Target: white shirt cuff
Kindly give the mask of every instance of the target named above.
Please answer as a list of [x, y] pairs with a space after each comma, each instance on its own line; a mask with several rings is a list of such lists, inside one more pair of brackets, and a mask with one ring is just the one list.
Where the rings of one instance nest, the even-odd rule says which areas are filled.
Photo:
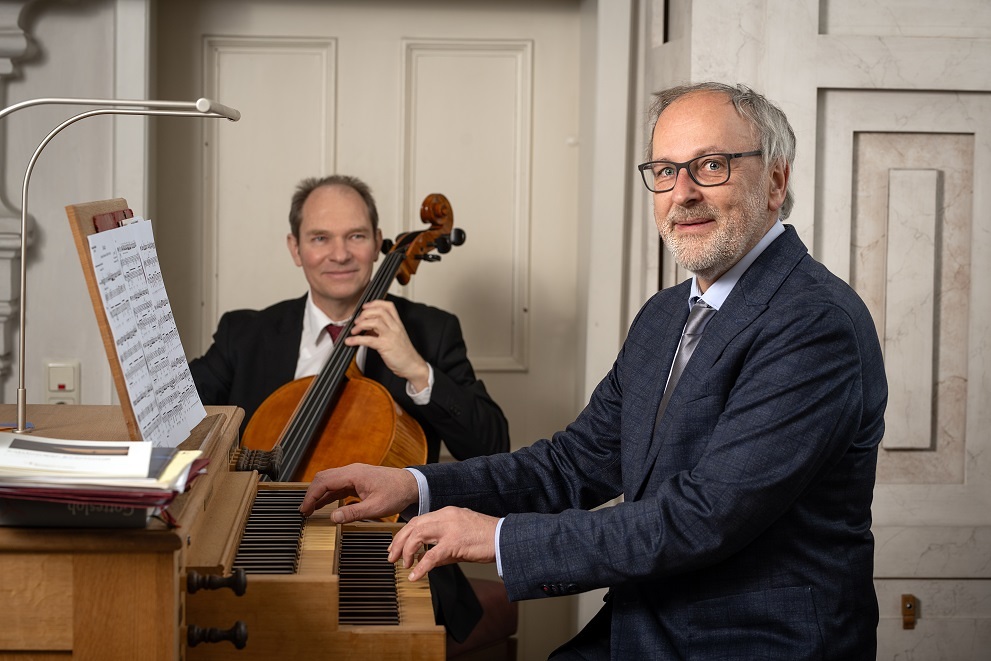
[[503, 576], [500, 549], [500, 540], [501, 528], [505, 520], [505, 517], [499, 519], [495, 532], [495, 554], [497, 573], [501, 579]]
[[[413, 468], [406, 467], [406, 470], [413, 474], [417, 482], [418, 487], [419, 503], [418, 508], [412, 506], [403, 512], [404, 518], [408, 519], [414, 516], [425, 514], [430, 511], [429, 502], [429, 488], [425, 476], [419, 471]], [[407, 517], [405, 516], [408, 512], [411, 513], [415, 508], [417, 512]]]
[[[415, 477], [418, 486], [419, 504], [416, 514], [413, 514], [414, 506], [409, 507], [402, 514], [403, 518], [407, 520], [416, 515], [422, 515], [430, 511], [429, 500], [429, 488], [425, 477], [418, 469], [408, 467], [404, 469], [408, 471]], [[495, 532], [495, 537], [494, 542], [497, 573], [501, 579], [503, 575], [500, 550], [500, 540], [501, 528], [505, 520], [505, 517], [499, 519]]]
[[434, 384], [434, 373], [432, 365], [428, 364], [428, 384], [423, 390], [418, 393], [414, 392], [412, 385], [407, 380], [405, 388], [406, 393], [414, 403], [421, 406], [429, 403], [433, 384]]

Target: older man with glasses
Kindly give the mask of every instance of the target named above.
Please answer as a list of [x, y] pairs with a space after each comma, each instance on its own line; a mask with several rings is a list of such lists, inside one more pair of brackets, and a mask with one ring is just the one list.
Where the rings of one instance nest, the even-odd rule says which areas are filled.
[[[317, 474], [302, 507], [303, 514], [345, 495], [358, 493], [364, 501], [333, 512], [335, 520], [346, 521], [418, 507], [420, 513], [395, 537], [390, 558], [411, 564], [417, 551], [428, 546], [410, 576], [416, 580], [435, 567], [455, 561], [495, 562], [512, 599], [545, 598], [608, 586], [605, 605], [586, 627], [551, 656], [556, 659], [875, 659], [878, 607], [873, 585], [873, 542], [870, 510], [887, 390], [880, 346], [871, 316], [856, 292], [811, 257], [793, 227], [784, 224], [794, 203], [790, 180], [796, 137], [781, 110], [748, 87], [703, 83], [661, 91], [652, 107], [653, 131], [648, 162], [638, 168], [653, 197], [654, 219], [664, 243], [693, 278], [654, 295], [637, 315], [614, 364], [576, 420], [564, 430], [523, 450], [460, 463], [399, 469], [353, 466]], [[598, 507], [622, 494], [622, 504]]]

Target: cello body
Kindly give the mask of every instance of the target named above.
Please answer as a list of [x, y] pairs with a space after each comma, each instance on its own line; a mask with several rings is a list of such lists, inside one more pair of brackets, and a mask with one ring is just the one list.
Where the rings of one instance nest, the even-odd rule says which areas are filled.
[[[282, 480], [310, 482], [319, 470], [356, 463], [364, 463], [395, 467], [424, 464], [427, 458], [426, 438], [420, 425], [394, 401], [386, 388], [377, 382], [361, 375], [354, 369], [343, 385], [339, 400], [313, 443], [301, 466], [294, 475], [287, 476]], [[316, 377], [311, 376], [288, 382], [270, 395], [255, 412], [246, 428], [241, 445], [243, 449], [272, 451]]]

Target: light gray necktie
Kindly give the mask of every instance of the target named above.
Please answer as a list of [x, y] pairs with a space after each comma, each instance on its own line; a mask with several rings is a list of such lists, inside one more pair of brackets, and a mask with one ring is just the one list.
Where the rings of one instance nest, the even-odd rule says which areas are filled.
[[708, 322], [716, 311], [700, 298], [696, 297], [694, 301], [677, 351], [673, 362], [668, 380], [655, 420], [655, 426], [663, 415], [671, 395], [700, 338]]

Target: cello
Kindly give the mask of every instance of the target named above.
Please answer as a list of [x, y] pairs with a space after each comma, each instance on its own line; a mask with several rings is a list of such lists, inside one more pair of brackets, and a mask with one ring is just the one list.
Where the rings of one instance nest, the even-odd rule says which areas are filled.
[[[239, 449], [231, 460], [236, 470], [256, 470], [274, 481], [311, 481], [318, 471], [357, 462], [396, 467], [426, 463], [427, 453], [426, 438], [418, 423], [395, 402], [384, 386], [362, 375], [354, 360], [358, 348], [338, 342], [318, 374], [294, 380], [280, 387], [262, 402], [247, 425]], [[385, 297], [394, 278], [403, 286], [408, 283], [422, 261], [439, 261], [441, 255], [465, 241], [465, 231], [453, 228], [453, 213], [446, 196], [432, 193], [424, 199], [420, 209], [421, 221], [430, 225], [429, 229], [401, 234], [394, 241], [386, 240], [381, 250], [387, 255], [359, 300], [354, 314], [342, 330], [342, 337], [350, 336], [355, 318], [365, 303]]]

